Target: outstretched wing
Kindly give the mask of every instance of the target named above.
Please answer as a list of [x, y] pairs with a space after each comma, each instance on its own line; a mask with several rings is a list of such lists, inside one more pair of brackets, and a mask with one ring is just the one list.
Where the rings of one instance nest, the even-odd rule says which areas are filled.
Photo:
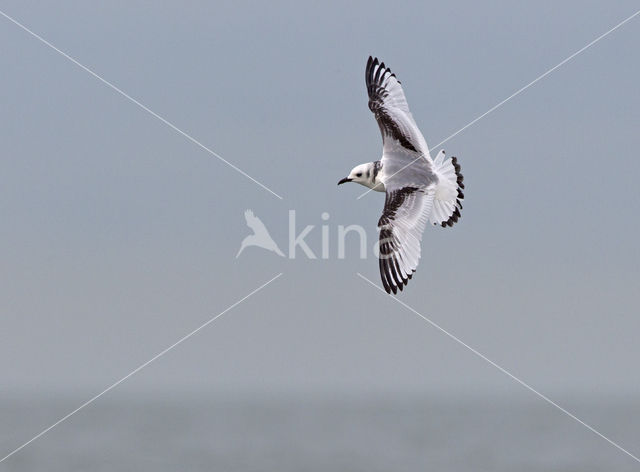
[[370, 56], [367, 63], [365, 74], [366, 83], [369, 99], [368, 106], [375, 116], [382, 134], [385, 151], [399, 145], [409, 151], [421, 154], [430, 160], [429, 151], [425, 139], [417, 126], [409, 109], [407, 101], [400, 83], [388, 67]]
[[404, 187], [393, 190], [387, 189], [384, 211], [378, 223], [380, 231], [379, 240], [380, 250], [379, 265], [383, 285], [387, 293], [397, 293], [397, 289], [402, 290], [417, 268], [421, 253], [421, 238], [433, 205], [434, 193], [433, 188]]
[[400, 83], [390, 69], [376, 59], [369, 57], [365, 73], [367, 89], [369, 97], [369, 108], [374, 114], [380, 128], [383, 140], [383, 155], [381, 160], [384, 171], [384, 184], [399, 188], [409, 185], [424, 186], [438, 180], [433, 171], [433, 164], [426, 141], [419, 129], [410, 111], [402, 88]]

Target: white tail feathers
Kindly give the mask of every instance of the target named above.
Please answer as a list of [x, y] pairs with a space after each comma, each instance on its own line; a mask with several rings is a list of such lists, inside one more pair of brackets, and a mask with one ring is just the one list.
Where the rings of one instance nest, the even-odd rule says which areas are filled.
[[442, 149], [434, 160], [434, 171], [438, 177], [439, 181], [435, 189], [435, 197], [433, 203], [433, 207], [429, 219], [433, 225], [440, 224], [442, 227], [451, 226], [461, 217], [462, 202], [464, 195], [461, 189], [464, 189], [463, 178], [461, 171], [461, 166], [458, 164], [456, 156], [445, 160], [445, 153]]

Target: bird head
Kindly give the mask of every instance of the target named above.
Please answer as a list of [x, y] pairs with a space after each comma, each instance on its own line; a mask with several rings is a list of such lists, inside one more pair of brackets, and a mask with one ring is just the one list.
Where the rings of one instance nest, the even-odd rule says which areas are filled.
[[348, 182], [352, 182], [359, 183], [366, 186], [368, 185], [366, 184], [372, 181], [373, 171], [373, 163], [367, 163], [356, 166], [352, 169], [348, 176], [342, 179], [338, 183], [338, 185]]

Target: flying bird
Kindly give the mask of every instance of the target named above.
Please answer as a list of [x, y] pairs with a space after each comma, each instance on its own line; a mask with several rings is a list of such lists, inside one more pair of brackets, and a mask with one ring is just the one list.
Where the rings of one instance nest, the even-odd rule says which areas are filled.
[[366, 66], [365, 79], [369, 99], [368, 104], [376, 119], [382, 135], [383, 149], [381, 160], [358, 165], [353, 168], [347, 177], [339, 181], [338, 185], [348, 182], [358, 183], [372, 190], [386, 193], [384, 209], [378, 223], [379, 233], [379, 266], [383, 285], [387, 293], [396, 293], [406, 285], [416, 270], [421, 254], [421, 238], [428, 220], [432, 225], [451, 226], [461, 217], [464, 183], [457, 157], [445, 158], [445, 150], [440, 150], [435, 159], [431, 158], [427, 144], [410, 111], [400, 83], [390, 69], [370, 56]]
[[283, 258], [284, 255], [270, 235], [263, 222], [256, 216], [254, 214], [252, 210], [248, 209], [244, 213], [247, 226], [255, 233], [248, 236], [241, 242], [241, 246], [236, 256], [237, 259], [245, 248], [251, 246], [256, 246], [274, 252]]

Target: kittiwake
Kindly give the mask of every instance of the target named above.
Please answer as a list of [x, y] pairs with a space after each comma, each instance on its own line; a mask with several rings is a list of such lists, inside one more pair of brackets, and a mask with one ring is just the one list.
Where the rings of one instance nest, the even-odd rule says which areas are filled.
[[348, 176], [339, 181], [338, 185], [348, 182], [355, 182], [376, 191], [386, 192], [384, 210], [379, 222], [379, 266], [383, 285], [388, 294], [403, 288], [416, 270], [421, 254], [421, 239], [427, 220], [433, 225], [452, 226], [461, 216], [464, 184], [460, 166], [456, 157], [445, 159], [445, 150], [440, 150], [435, 159], [431, 158], [426, 141], [411, 114], [401, 85], [390, 69], [376, 59], [369, 57], [366, 67], [365, 78], [369, 99], [368, 106], [375, 116], [381, 132], [383, 141], [383, 152], [380, 160], [359, 165], [352, 169]]

